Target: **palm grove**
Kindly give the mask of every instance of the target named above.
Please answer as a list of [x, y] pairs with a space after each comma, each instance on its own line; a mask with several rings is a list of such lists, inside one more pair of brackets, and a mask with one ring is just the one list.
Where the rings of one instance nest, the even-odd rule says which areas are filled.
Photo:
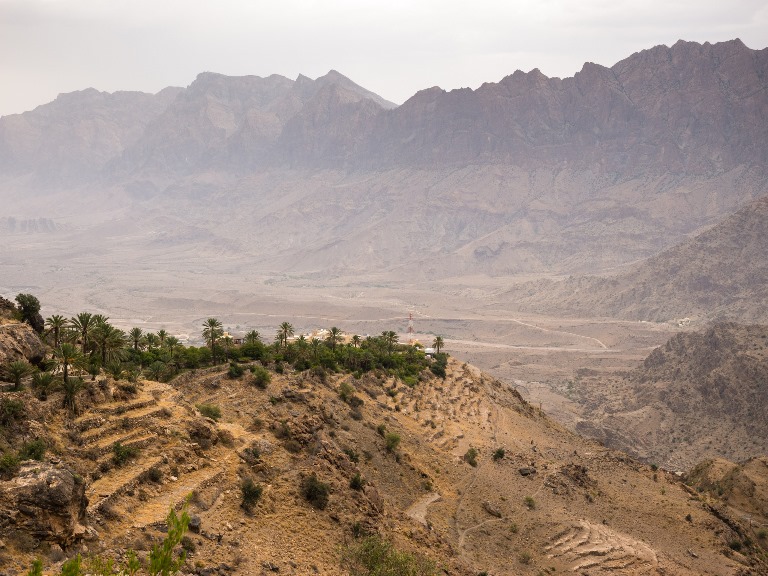
[[323, 339], [300, 336], [294, 339], [294, 327], [287, 321], [280, 325], [271, 344], [265, 343], [257, 331], [251, 330], [237, 346], [217, 318], [208, 318], [200, 328], [206, 346], [185, 346], [174, 336], [162, 329], [155, 333], [135, 327], [126, 332], [112, 325], [105, 315], [81, 312], [70, 318], [55, 314], [43, 320], [39, 315], [40, 303], [32, 294], [19, 294], [16, 298], [16, 315], [40, 333], [47, 347], [47, 354], [35, 366], [24, 360], [13, 361], [0, 367], [0, 379], [11, 382], [15, 391], [21, 390], [24, 382], [29, 381], [39, 399], [45, 400], [52, 391], [62, 391], [62, 406], [74, 415], [78, 412], [77, 394], [100, 375], [109, 376], [129, 391], [142, 377], [167, 382], [183, 371], [229, 362], [229, 375], [236, 378], [244, 373], [244, 365], [251, 364], [251, 371], [255, 373], [256, 363], [280, 373], [286, 370], [304, 371], [311, 370], [319, 374], [347, 371], [360, 374], [373, 370], [381, 370], [399, 378], [408, 385], [416, 385], [423, 370], [427, 369], [444, 378], [447, 356], [440, 352], [444, 341], [439, 335], [432, 343], [437, 352], [434, 360], [428, 359], [419, 345], [399, 344], [397, 332], [385, 331], [377, 336], [362, 338], [357, 334], [346, 340], [338, 327], [331, 327]]

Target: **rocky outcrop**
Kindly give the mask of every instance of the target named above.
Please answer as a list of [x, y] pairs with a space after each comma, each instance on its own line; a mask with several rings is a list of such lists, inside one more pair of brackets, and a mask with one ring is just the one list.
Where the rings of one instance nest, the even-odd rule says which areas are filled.
[[10, 324], [0, 324], [0, 364], [25, 359], [34, 364], [39, 362], [44, 358], [45, 348], [38, 335], [29, 325], [22, 323], [12, 323]]
[[36, 539], [57, 544], [63, 547], [73, 544], [86, 532], [85, 523], [87, 501], [84, 480], [67, 469], [49, 463], [27, 462], [22, 465], [18, 473], [13, 479], [0, 483], [0, 533], [7, 534], [16, 531], [29, 535]]

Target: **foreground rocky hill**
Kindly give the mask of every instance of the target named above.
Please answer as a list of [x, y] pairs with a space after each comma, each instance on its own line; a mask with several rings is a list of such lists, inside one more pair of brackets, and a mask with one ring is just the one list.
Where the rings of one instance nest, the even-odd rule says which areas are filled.
[[646, 461], [683, 471], [706, 459], [719, 458], [737, 462], [768, 453], [768, 428], [765, 417], [768, 401], [765, 383], [768, 376], [768, 328], [763, 325], [743, 325], [722, 322], [700, 331], [680, 333], [652, 352], [638, 369], [620, 376], [585, 370], [561, 388], [583, 408], [583, 421], [577, 425], [577, 430]]
[[[183, 546], [190, 552], [183, 572], [249, 574], [340, 574], [342, 550], [353, 550], [362, 534], [377, 533], [401, 550], [424, 555], [448, 574], [534, 574], [569, 571], [594, 574], [762, 574], [768, 570], [757, 525], [750, 527], [714, 498], [687, 488], [676, 476], [634, 461], [623, 454], [586, 441], [562, 429], [504, 385], [456, 359], [448, 362], [445, 380], [425, 371], [412, 388], [379, 371], [356, 377], [319, 371], [272, 373], [267, 385], [250, 374], [231, 379], [225, 367], [191, 371], [166, 384], [144, 380], [136, 387], [125, 381], [97, 379], [79, 396], [84, 411], [72, 420], [60, 408], [56, 394], [43, 403], [21, 392], [29, 418], [13, 422], [14, 438], [40, 438], [49, 446], [42, 463], [23, 464], [16, 475], [0, 483], [0, 523], [3, 531], [2, 564], [6, 573], [24, 573], [36, 556], [52, 567], [77, 551], [123, 558], [127, 549], [138, 550], [140, 559], [161, 538], [167, 510], [188, 500], [193, 526]], [[22, 496], [69, 468], [69, 501], [42, 505]], [[249, 478], [263, 490], [249, 509], [243, 508], [242, 482]], [[306, 486], [315, 480], [324, 487], [317, 492], [308, 501]]]

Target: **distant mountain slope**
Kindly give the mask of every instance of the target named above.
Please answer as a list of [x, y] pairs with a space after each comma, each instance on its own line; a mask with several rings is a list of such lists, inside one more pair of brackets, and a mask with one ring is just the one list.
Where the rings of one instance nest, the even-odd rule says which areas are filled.
[[699, 235], [651, 258], [623, 274], [608, 278], [574, 277], [562, 282], [543, 282], [518, 288], [517, 301], [525, 308], [568, 314], [595, 315], [654, 321], [664, 321], [689, 317], [701, 319], [712, 318], [728, 318], [746, 322], [768, 322], [768, 258], [768, 196], [746, 206], [722, 222]]
[[625, 378], [608, 381], [601, 377], [586, 377], [573, 386], [574, 398], [587, 408], [584, 419], [576, 428], [580, 432], [600, 439], [613, 448], [624, 450], [647, 461], [684, 471], [703, 459], [722, 458], [737, 462], [768, 453], [768, 387], [768, 327], [761, 325], [746, 326], [730, 323], [715, 324], [704, 331], [678, 334], [650, 354], [641, 366]]
[[[6, 210], [0, 217], [29, 220], [46, 218], [61, 226], [61, 242], [71, 254], [99, 230], [102, 250], [141, 252], [143, 263], [164, 258], [161, 246], [146, 246], [146, 238], [171, 236], [184, 254], [217, 254], [221, 245], [240, 266], [284, 274], [328, 278], [373, 276], [397, 282], [462, 277], [600, 273], [652, 256], [713, 224], [768, 191], [768, 49], [752, 50], [737, 40], [712, 45], [681, 42], [636, 53], [611, 68], [589, 63], [571, 79], [547, 78], [537, 71], [519, 72], [474, 90], [425, 89], [397, 108], [333, 70], [318, 79], [201, 74], [189, 87], [154, 96], [70, 95], [42, 110], [0, 119], [0, 201]], [[96, 99], [90, 107], [64, 107], [63, 102]], [[132, 233], [140, 221], [143, 235]], [[175, 233], [193, 228], [200, 234]]]
[[0, 174], [13, 175], [32, 175], [36, 185], [59, 185], [63, 182], [78, 182], [92, 180], [106, 163], [121, 154], [123, 150], [141, 138], [149, 124], [153, 122], [183, 89], [167, 88], [155, 95], [138, 92], [117, 92], [112, 94], [90, 89], [61, 95], [54, 101], [25, 113], [0, 117]]

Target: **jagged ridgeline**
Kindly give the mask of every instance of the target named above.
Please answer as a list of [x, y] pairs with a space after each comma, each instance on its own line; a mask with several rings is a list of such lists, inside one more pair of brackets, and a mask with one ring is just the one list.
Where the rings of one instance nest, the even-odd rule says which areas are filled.
[[[232, 339], [215, 317], [200, 326], [201, 347], [186, 345], [165, 331], [119, 330], [106, 317], [84, 312], [69, 318], [50, 316], [41, 336], [19, 320], [20, 310], [6, 300], [0, 328], [4, 389], [0, 392], [1, 462], [0, 498], [1, 562], [6, 571], [26, 573], [165, 573], [178, 567], [184, 574], [382, 574], [450, 574], [563, 572], [713, 574], [765, 573], [765, 532], [714, 499], [701, 468], [688, 488], [677, 476], [571, 434], [524, 401], [514, 389], [438, 349], [428, 356], [422, 347], [399, 343], [394, 331], [363, 338], [331, 327], [319, 337], [296, 336], [293, 325], [284, 321], [267, 341], [255, 331]], [[39, 358], [27, 354], [13, 343], [35, 338], [44, 352]]]

